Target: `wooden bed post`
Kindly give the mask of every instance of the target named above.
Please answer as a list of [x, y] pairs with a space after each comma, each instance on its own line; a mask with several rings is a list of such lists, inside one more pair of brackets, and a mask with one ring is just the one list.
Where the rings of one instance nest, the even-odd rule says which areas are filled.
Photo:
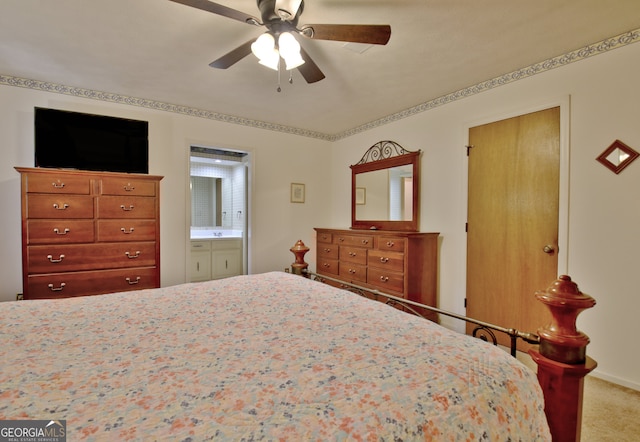
[[292, 274], [303, 275], [303, 271], [306, 271], [308, 267], [308, 263], [304, 262], [304, 256], [310, 249], [304, 244], [302, 240], [298, 240], [295, 244], [290, 250], [295, 256], [295, 262], [291, 264]]
[[583, 310], [593, 307], [596, 303], [593, 298], [579, 291], [578, 287], [569, 276], [562, 275], [545, 291], [536, 292], [535, 297], [550, 309], [552, 317], [550, 324], [538, 330], [540, 341], [539, 351], [530, 350], [529, 354], [538, 366], [538, 379], [543, 391], [545, 400], [545, 410], [551, 433], [553, 442], [576, 442], [580, 440], [584, 377], [596, 367], [597, 363], [586, 355], [586, 347], [589, 342], [589, 337], [576, 329], [576, 318]]

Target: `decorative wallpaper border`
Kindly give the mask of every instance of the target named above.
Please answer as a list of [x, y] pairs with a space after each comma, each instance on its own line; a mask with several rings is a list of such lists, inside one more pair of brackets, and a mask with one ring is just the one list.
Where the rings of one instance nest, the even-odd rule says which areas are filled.
[[431, 109], [510, 83], [618, 48], [640, 41], [640, 28], [601, 41], [576, 50], [517, 70], [440, 97], [337, 134], [328, 134], [312, 131], [199, 109], [141, 98], [93, 90], [0, 74], [0, 84], [68, 95], [96, 100], [129, 105], [175, 113], [255, 128], [269, 130], [330, 141], [335, 141], [393, 122], [406, 118]]

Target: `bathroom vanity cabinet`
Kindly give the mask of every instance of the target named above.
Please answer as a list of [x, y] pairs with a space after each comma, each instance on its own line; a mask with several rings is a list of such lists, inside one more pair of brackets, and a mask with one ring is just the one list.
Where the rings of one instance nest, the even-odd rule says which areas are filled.
[[203, 281], [215, 279], [219, 279], [243, 274], [242, 257], [242, 238], [216, 238], [212, 239], [200, 239], [191, 241], [191, 270], [190, 274], [192, 282]]

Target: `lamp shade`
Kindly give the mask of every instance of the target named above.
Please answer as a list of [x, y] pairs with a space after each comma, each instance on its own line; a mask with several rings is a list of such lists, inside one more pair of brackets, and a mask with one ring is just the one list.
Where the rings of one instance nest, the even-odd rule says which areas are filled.
[[278, 41], [280, 56], [286, 61], [286, 69], [289, 70], [296, 68], [304, 63], [300, 53], [300, 45], [293, 35], [287, 31], [280, 34]]
[[263, 33], [251, 46], [252, 53], [259, 59], [260, 64], [264, 65], [277, 71], [279, 62], [279, 55], [278, 51], [275, 47], [275, 39], [270, 33]]

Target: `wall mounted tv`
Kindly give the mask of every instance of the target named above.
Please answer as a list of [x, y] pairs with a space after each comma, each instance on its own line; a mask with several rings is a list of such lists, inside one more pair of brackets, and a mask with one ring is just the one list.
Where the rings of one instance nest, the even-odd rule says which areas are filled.
[[36, 107], [35, 112], [35, 167], [135, 173], [148, 173], [148, 122], [144, 121]]

